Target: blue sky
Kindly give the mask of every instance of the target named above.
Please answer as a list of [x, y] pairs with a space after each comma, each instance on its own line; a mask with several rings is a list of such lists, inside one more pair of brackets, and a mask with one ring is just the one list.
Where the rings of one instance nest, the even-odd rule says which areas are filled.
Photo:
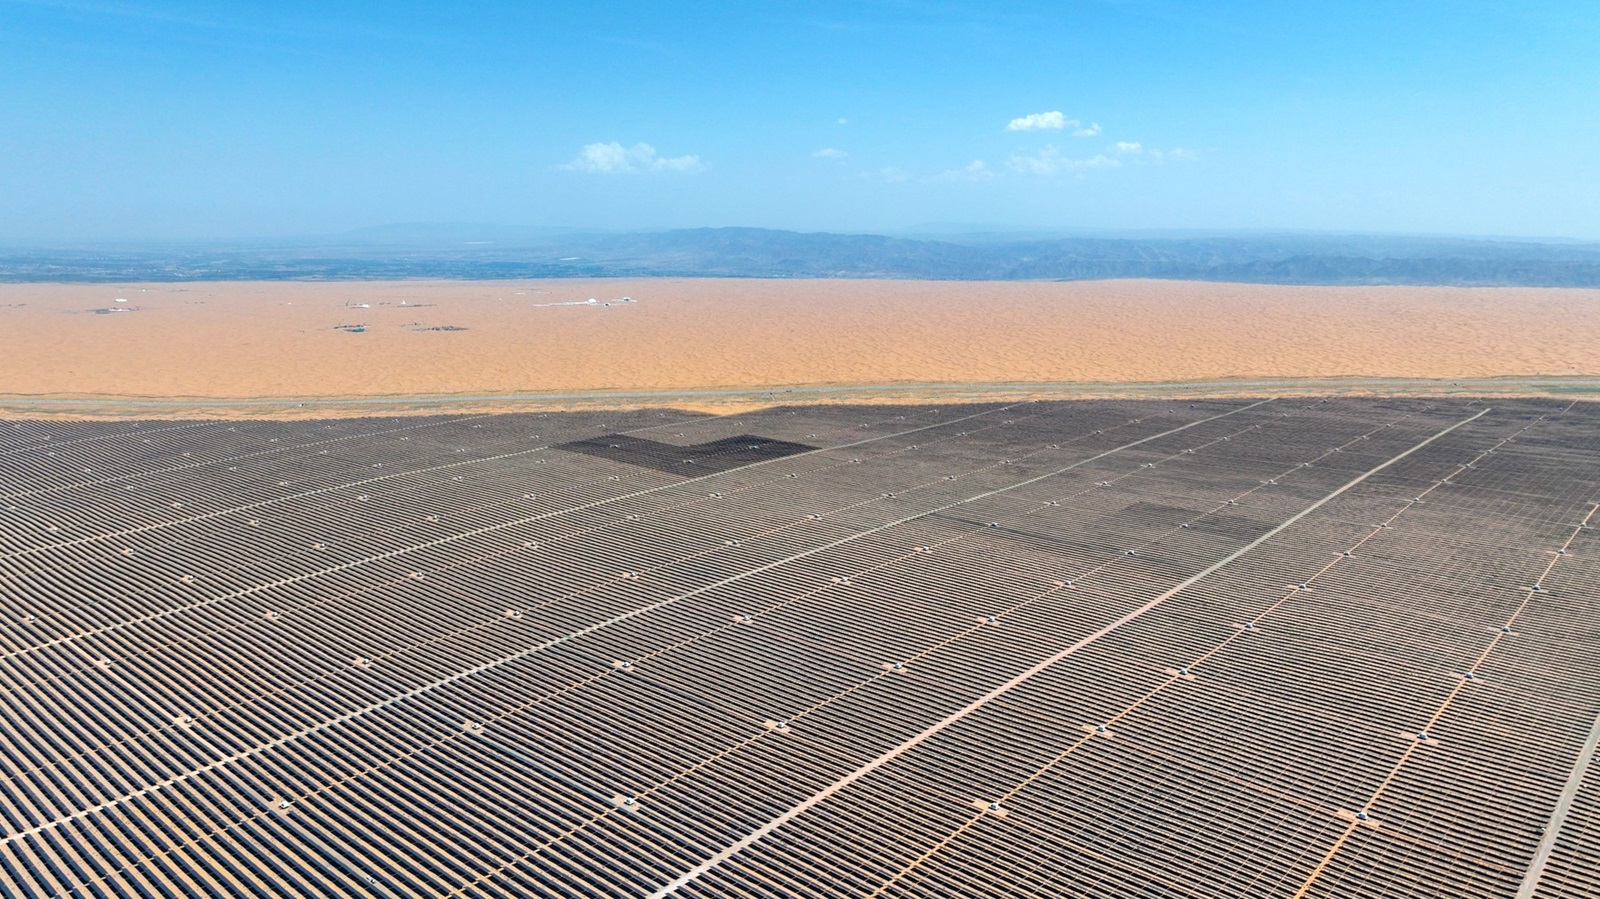
[[705, 0], [701, 2], [240, 2], [0, 0], [0, 240], [12, 242], [263, 237], [326, 233], [396, 222], [462, 222], [590, 228], [646, 228], [739, 225], [834, 231], [886, 231], [939, 222], [1002, 229], [1291, 229], [1600, 238], [1600, 9], [1593, 1], [1293, 2], [842, 0]]

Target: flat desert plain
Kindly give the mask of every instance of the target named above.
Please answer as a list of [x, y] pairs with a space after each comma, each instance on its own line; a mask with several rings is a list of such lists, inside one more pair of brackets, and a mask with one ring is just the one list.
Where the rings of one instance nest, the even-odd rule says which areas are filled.
[[1429, 379], [1600, 374], [1600, 290], [1496, 288], [1300, 287], [1139, 280], [1087, 282], [919, 282], [873, 280], [607, 279], [542, 281], [276, 282], [0, 285], [0, 398], [304, 399], [738, 389], [921, 384], [1196, 382], [1262, 379], [1387, 378]]

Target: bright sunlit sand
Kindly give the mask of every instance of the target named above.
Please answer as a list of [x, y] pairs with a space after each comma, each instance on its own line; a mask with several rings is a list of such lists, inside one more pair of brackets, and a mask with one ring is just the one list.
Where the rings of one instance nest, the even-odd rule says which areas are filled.
[[[1304, 287], [1153, 281], [1044, 283], [664, 279], [622, 281], [231, 283], [123, 285], [0, 285], [0, 347], [9, 395], [188, 398], [301, 398], [649, 390], [660, 391], [851, 385], [1194, 381], [1264, 378], [1462, 378], [1593, 375], [1600, 371], [1600, 290], [1415, 287]], [[124, 315], [89, 315], [116, 295], [137, 292], [141, 300]]]

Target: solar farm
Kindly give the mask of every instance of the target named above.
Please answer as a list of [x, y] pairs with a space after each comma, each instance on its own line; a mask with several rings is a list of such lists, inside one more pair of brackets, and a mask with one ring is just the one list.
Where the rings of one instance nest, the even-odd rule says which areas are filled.
[[1317, 398], [1051, 401], [929, 406], [793, 406], [725, 416], [658, 410], [284, 421], [1, 421], [0, 451], [0, 896], [485, 896], [1596, 897], [1600, 881], [1600, 404], [1551, 399]]

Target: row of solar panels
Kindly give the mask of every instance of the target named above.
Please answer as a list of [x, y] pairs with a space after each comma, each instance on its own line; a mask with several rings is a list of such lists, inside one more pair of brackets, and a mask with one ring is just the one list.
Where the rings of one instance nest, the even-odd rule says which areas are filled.
[[[713, 646], [714, 635], [765, 634], [768, 627], [775, 631], [766, 641], [747, 646], [752, 638], [720, 646], [717, 651], [705, 650], [695, 664], [679, 660], [687, 657], [674, 655], [674, 664], [684, 666], [682, 675], [674, 668], [661, 669], [659, 676], [667, 679], [656, 689], [645, 692], [643, 708], [629, 691], [607, 694], [603, 703], [585, 703], [579, 710], [524, 727], [515, 742], [507, 741], [524, 758], [520, 764], [529, 764], [527, 758], [549, 766], [551, 759], [571, 759], [580, 750], [589, 753], [584, 763], [592, 762], [593, 747], [615, 745], [616, 734], [594, 733], [589, 739], [573, 734], [586, 734], [585, 726], [598, 721], [616, 721], [615, 727], [625, 734], [631, 731], [637, 735], [625, 745], [639, 751], [641, 744], [662, 734], [638, 735], [641, 727], [648, 731], [670, 730], [677, 737], [688, 740], [687, 748], [656, 761], [660, 771], [671, 770], [673, 765], [691, 764], [696, 754], [711, 751], [716, 745], [727, 746], [727, 735], [712, 726], [712, 722], [723, 720], [714, 714], [708, 720], [703, 709], [708, 704], [736, 720], [741, 711], [747, 720], [760, 713], [741, 708], [763, 688], [781, 690], [758, 704], [767, 706], [792, 705], [801, 700], [795, 689], [808, 696], [831, 684], [822, 675], [836, 670], [841, 660], [851, 665], [877, 666], [881, 663], [867, 654], [862, 645], [852, 645], [852, 638], [872, 644], [874, 637], [899, 634], [917, 623], [912, 614], [915, 601], [943, 601], [924, 627], [935, 630], [948, 619], [970, 618], [973, 624], [964, 625], [971, 630], [977, 620], [968, 612], [969, 607], [986, 604], [993, 610], [995, 593], [1003, 593], [1005, 574], [1019, 568], [1054, 569], [1040, 572], [1059, 575], [1064, 566], [1060, 556], [1049, 552], [1053, 535], [1060, 534], [1059, 547], [1067, 546], [1085, 562], [1093, 561], [1103, 575], [1102, 586], [1091, 594], [1088, 581], [1075, 584], [1073, 588], [1054, 587], [1053, 582], [1042, 578], [1033, 589], [1044, 597], [1061, 597], [1071, 590], [1074, 601], [1061, 607], [1061, 611], [1078, 615], [1084, 621], [1106, 620], [1117, 610], [1162, 584], [1171, 583], [1184, 571], [1186, 565], [1193, 567], [1209, 555], [1205, 546], [1192, 542], [1183, 543], [1189, 549], [1172, 554], [1163, 565], [1152, 568], [1145, 564], [1150, 551], [1134, 535], [1139, 531], [1131, 528], [1129, 545], [1135, 547], [1136, 556], [1123, 556], [1115, 548], [1081, 540], [1082, 515], [1093, 513], [1099, 519], [1115, 515], [1117, 501], [1106, 499], [1128, 490], [1144, 508], [1183, 511], [1185, 502], [1198, 507], [1186, 511], [1198, 521], [1203, 520], [1204, 507], [1196, 503], [1196, 484], [1205, 482], [1204, 475], [1167, 480], [1167, 472], [1177, 470], [1181, 473], [1187, 466], [1207, 464], [1201, 453], [1184, 453], [1183, 450], [1194, 448], [1194, 435], [1185, 434], [1183, 440], [1170, 440], [1170, 463], [1160, 461], [1156, 469], [1144, 469], [1162, 458], [1159, 453], [1138, 458], [1145, 459], [1119, 468], [1108, 460], [1105, 465], [1078, 469], [1073, 477], [1079, 489], [1073, 502], [1045, 509], [1065, 509], [1051, 514], [1058, 516], [1054, 523], [1041, 526], [1033, 501], [1008, 506], [998, 497], [983, 502], [996, 504], [980, 510], [982, 517], [1017, 518], [1018, 521], [1007, 521], [1005, 529], [943, 521], [949, 531], [927, 528], [928, 519], [919, 519], [922, 528], [910, 542], [892, 530], [850, 544], [836, 553], [818, 553], [807, 560], [809, 571], [798, 574], [781, 569], [772, 570], [809, 584], [774, 584], [772, 600], [785, 595], [794, 587], [802, 587], [800, 600], [811, 604], [812, 609], [820, 596], [832, 600], [832, 605], [823, 607], [842, 614], [843, 624], [830, 631], [808, 631], [803, 625], [817, 615], [797, 615], [787, 620], [764, 616], [748, 625], [748, 631], [740, 631], [730, 612], [732, 608], [750, 608], [752, 582], [747, 580], [736, 589], [709, 591], [696, 599], [694, 611], [704, 613], [697, 623], [704, 630], [706, 620], [722, 618], [715, 631], [699, 638], [694, 647]], [[769, 557], [751, 556], [760, 547], [760, 538], [749, 539], [748, 535], [761, 533], [760, 528], [772, 528], [787, 513], [793, 519], [794, 496], [767, 488], [735, 486], [713, 492], [724, 492], [724, 497], [706, 499], [733, 499], [735, 503], [716, 503], [722, 507], [721, 515], [708, 518], [701, 516], [686, 517], [682, 521], [678, 542], [704, 543], [705, 529], [715, 523], [724, 532], [745, 533], [738, 546], [699, 546], [700, 559], [719, 557], [735, 564], [704, 569], [690, 569], [675, 576], [683, 580], [675, 582], [653, 571], [636, 579], [615, 577], [606, 570], [622, 567], [623, 564], [639, 564], [636, 556], [625, 551], [615, 558], [605, 558], [600, 546], [590, 546], [590, 555], [580, 553], [565, 561], [564, 566], [550, 566], [586, 570], [592, 582], [597, 573], [606, 573], [596, 584], [604, 587], [605, 597], [594, 597], [569, 613], [571, 618], [542, 618], [531, 609], [522, 618], [504, 619], [491, 617], [504, 613], [494, 608], [502, 603], [505, 587], [469, 579], [453, 583], [442, 580], [446, 575], [427, 571], [423, 583], [397, 570], [385, 589], [418, 602], [408, 604], [402, 598], [389, 605], [377, 599], [358, 582], [346, 585], [357, 601], [349, 603], [349, 616], [316, 622], [314, 630], [328, 640], [327, 633], [360, 633], [362, 619], [357, 615], [393, 624], [394, 627], [431, 627], [437, 640], [439, 619], [455, 616], [458, 643], [445, 644], [448, 651], [440, 661], [443, 667], [389, 673], [393, 665], [378, 657], [371, 667], [352, 662], [348, 666], [349, 682], [358, 685], [356, 693], [302, 700], [315, 713], [350, 707], [374, 696], [395, 695], [417, 679], [458, 667], [484, 657], [481, 653], [487, 650], [488, 657], [495, 657], [495, 651], [506, 652], [549, 633], [551, 624], [558, 628], [576, 626], [580, 622], [594, 623], [597, 617], [640, 607], [640, 603], [663, 601], [686, 584], [714, 583], [717, 577], [753, 570], [752, 563], [765, 564]], [[838, 770], [841, 759], [846, 762], [869, 757], [886, 739], [894, 739], [895, 729], [905, 725], [906, 709], [915, 709], [922, 718], [947, 709], [954, 702], [998, 678], [1002, 673], [1011, 673], [1032, 650], [1036, 655], [1042, 641], [1048, 640], [1049, 626], [1024, 630], [1022, 640], [1010, 644], [996, 644], [962, 657], [944, 671], [911, 662], [903, 675], [871, 674], [872, 684], [896, 691], [887, 698], [879, 697], [871, 707], [853, 708], [851, 714], [841, 716], [833, 729], [810, 731], [811, 725], [798, 720], [782, 735], [788, 744], [808, 745], [813, 740], [820, 772], [812, 780]], [[1247, 454], [1233, 457], [1228, 465], [1218, 465], [1226, 480], [1261, 480], [1257, 476], [1286, 478], [1283, 484], [1270, 485], [1274, 490], [1260, 490], [1246, 504], [1270, 523], [1291, 515], [1296, 506], [1293, 495], [1279, 496], [1274, 503], [1269, 497], [1278, 487], [1286, 487], [1294, 474], [1321, 476], [1324, 471], [1331, 477], [1339, 472], [1322, 461], [1304, 471], [1281, 471], [1268, 464], [1299, 458], [1303, 461], [1319, 457], [1328, 447], [1328, 433], [1297, 423], [1299, 429], [1293, 436], [1301, 439], [1282, 439], [1283, 431], [1252, 443], [1245, 442], [1253, 435], [1241, 431], [1236, 437], [1242, 444], [1236, 448], [1230, 442], [1222, 446]], [[605, 658], [624, 647], [615, 641], [616, 629], [593, 641], [596, 644], [578, 659], [566, 658], [570, 653], [579, 653], [585, 645], [581, 639], [562, 644], [539, 655], [539, 665], [545, 665], [544, 659], [563, 659], [554, 674], [543, 666], [527, 671], [526, 666], [535, 664], [532, 656], [485, 673], [481, 679], [498, 685], [499, 689], [516, 690], [518, 685], [577, 683], [596, 675], [588, 666], [598, 667], [603, 678], [593, 683], [638, 685], [641, 682], [649, 683], [654, 663], [642, 661], [636, 669], [619, 674], [605, 672], [610, 661]], [[904, 507], [910, 498], [905, 489], [924, 482], [910, 479], [886, 481], [886, 471], [872, 471], [867, 460], [855, 465], [844, 459], [827, 466], [833, 472], [843, 472], [849, 475], [843, 482], [824, 475], [786, 480], [807, 482], [823, 480], [838, 500], [854, 499], [845, 505], [861, 509], [864, 505], [880, 507], [887, 504], [873, 503], [872, 489], [898, 487], [898, 490], [880, 491], [876, 499], [900, 501], [894, 504]], [[385, 720], [385, 726], [399, 728], [391, 738], [393, 746], [408, 746], [432, 731], [435, 740], [447, 739], [437, 736], [436, 727], [449, 723], [453, 732], [461, 735], [448, 738], [451, 746], [499, 732], [505, 726], [497, 721], [478, 733], [465, 726], [471, 722], [466, 720], [476, 713], [478, 718], [486, 717], [480, 708], [463, 699], [431, 710], [433, 717], [423, 716], [424, 725], [417, 731], [415, 721], [405, 726]], [[637, 888], [640, 884], [661, 881], [668, 870], [694, 863], [696, 850], [702, 852], [709, 848], [704, 842], [661, 856], [650, 854], [651, 865], [642, 868], [619, 865], [621, 881], [608, 881], [615, 888], [629, 884]], [[314, 749], [308, 756], [302, 748], [275, 769], [262, 782], [273, 783], [275, 778], [286, 776], [281, 771], [296, 770], [298, 766], [314, 767], [329, 758], [338, 758], [339, 752], [355, 752], [342, 743], [337, 753], [321, 743], [322, 730], [304, 737], [300, 745]], [[727, 815], [725, 805], [737, 802], [728, 795], [715, 802], [696, 792], [691, 798], [677, 799], [689, 810], [680, 813], [685, 833], [698, 829], [716, 831], [715, 827], [708, 827], [707, 816], [715, 818], [714, 808]], [[512, 806], [527, 816], [572, 811], [564, 805], [585, 809], [597, 802], [596, 795], [605, 791], [591, 783], [587, 791], [559, 799], [533, 799], [523, 806]], [[652, 546], [646, 538], [661, 540], [663, 549], [675, 551], [642, 568], [672, 569], [674, 563], [681, 567], [686, 556], [684, 548], [671, 542], [672, 533], [631, 532], [623, 539], [613, 539], [609, 545], [624, 543], [631, 548]], [[544, 533], [544, 543], [539, 548], [513, 547], [511, 552], [493, 557], [500, 563], [515, 559], [506, 575], [514, 585], [517, 577], [517, 565], [528, 565], [528, 557], [539, 557], [543, 566], [550, 559], [539, 554], [561, 543], [561, 533]], [[938, 571], [940, 562], [960, 560], [946, 569], [958, 573], [943, 584], [934, 581], [925, 587], [915, 587], [902, 595], [895, 588], [903, 579], [898, 576], [900, 569], [912, 567], [911, 579], [922, 574], [925, 578]], [[779, 801], [785, 784], [771, 782], [772, 773], [760, 777], [743, 801], [756, 810]], [[452, 853], [462, 853], [461, 838], [449, 839], [435, 851], [441, 853], [431, 863], [443, 866], [431, 875], [440, 883], [448, 882], [448, 877], [438, 872], [451, 868]], [[760, 750], [775, 752], [771, 762], [779, 773], [805, 763], [794, 754], [767, 749], [775, 738], [761, 737]], [[504, 809], [491, 819], [479, 819], [478, 814], [489, 814], [493, 809], [479, 809], [462, 820], [497, 820], [503, 823], [490, 830], [503, 839], [518, 828], [512, 822], [519, 820], [514, 814], [508, 820]], [[1111, 668], [1106, 675], [1088, 680], [1088, 696], [1100, 695], [1109, 685], [1130, 679], [1127, 673]], [[596, 877], [597, 860], [605, 856], [578, 852], [569, 862], [573, 871], [583, 871], [583, 877]], [[1009, 484], [1033, 473], [1021, 458], [1027, 450], [1019, 446], [1015, 453], [1022, 466], [1008, 469], [1007, 476], [991, 482], [997, 485]], [[312, 841], [328, 839], [352, 848], [344, 857], [353, 857], [362, 853], [353, 851], [367, 844], [355, 839], [354, 843], [349, 836], [336, 837], [331, 830], [316, 836], [300, 835]], [[962, 475], [961, 488], [936, 499], [950, 500], [972, 494], [978, 473]], [[662, 490], [661, 497], [673, 499], [689, 508], [704, 509], [699, 496], [687, 489], [680, 496]], [[916, 552], [915, 548], [943, 543], [943, 539], [965, 540], [971, 547], [964, 556], [960, 550], [938, 545], [931, 554]], [[457, 808], [453, 803], [467, 801], [447, 791], [419, 808]], [[1414, 431], [1397, 433], [1393, 441], [1396, 449], [1413, 442], [1435, 428], [1419, 427]], [[1156, 515], [1149, 521], [1149, 533], [1175, 529], [1182, 522], [1170, 517], [1167, 521]], [[648, 801], [637, 811], [620, 813], [642, 821], [666, 806]], [[696, 623], [685, 608], [687, 602], [673, 608], [683, 610], [687, 619], [670, 623], [682, 626], [682, 632], [668, 628], [670, 635], [688, 634]], [[1070, 433], [1071, 425], [1083, 422], [1058, 422], [1049, 432], [1059, 446], [1066, 446], [1063, 434]], [[852, 526], [861, 529], [847, 532], [846, 536], [880, 526], [883, 516], [858, 519]], [[1242, 543], [1240, 532], [1222, 537], [1210, 536], [1218, 550]], [[242, 771], [255, 765], [267, 765], [268, 753], [249, 756], [236, 762]], [[259, 793], [267, 788], [259, 786], [243, 792], [244, 809], [259, 806]], [[853, 572], [850, 583], [832, 583], [841, 574], [830, 575], [826, 584], [819, 584], [819, 576], [831, 571]], [[1337, 437], [1355, 436], [1365, 429], [1346, 423], [1344, 428], [1329, 428]], [[639, 770], [616, 774], [608, 781], [641, 783]], [[547, 624], [544, 630], [512, 631], [502, 636], [501, 629], [509, 621], [514, 628], [531, 628], [535, 619]], [[561, 772], [554, 782], [574, 781], [589, 769], [587, 767]], [[346, 645], [323, 651], [324, 663], [333, 661], [350, 648]], [[548, 832], [559, 833], [561, 828], [573, 826], [570, 815], [553, 822]], [[553, 734], [563, 735], [566, 749], [540, 744]], [[396, 705], [373, 711], [363, 720], [363, 726], [398, 707]], [[652, 636], [659, 642], [663, 634], [643, 627], [637, 633], [639, 639], [648, 641]], [[271, 733], [286, 722], [253, 723], [260, 732]], [[974, 633], [1000, 633], [1016, 626], [1009, 619], [1004, 627], [980, 628]], [[431, 775], [413, 776], [413, 790], [418, 778], [430, 789], [439, 790]], [[839, 521], [839, 516], [825, 516], [821, 520], [801, 519], [820, 527]], [[199, 729], [198, 723], [181, 725], [169, 729], [176, 734], [179, 729], [185, 736]], [[469, 556], [478, 571], [493, 568], [482, 556]], [[807, 503], [820, 503], [828, 498], [828, 491], [814, 490]], [[619, 813], [598, 812], [607, 815], [608, 826], [621, 826]], [[873, 734], [873, 722], [889, 722], [888, 733]], [[962, 672], [978, 677], [975, 684], [963, 685], [958, 675]], [[835, 685], [841, 692], [853, 689], [847, 675]], [[658, 832], [679, 833], [670, 822], [657, 825]], [[546, 832], [542, 827], [515, 834], [522, 841], [530, 838], [530, 833]], [[310, 789], [323, 780], [312, 776], [299, 786]], [[1277, 413], [1261, 414], [1263, 425], [1272, 425]], [[234, 746], [211, 744], [211, 752], [232, 748], [235, 753], [242, 751]], [[735, 663], [742, 653], [755, 652], [742, 667]], [[492, 689], [477, 701], [490, 702], [499, 694]], [[722, 741], [710, 740], [710, 747], [701, 740], [707, 730]], [[255, 817], [250, 820], [266, 827], [275, 819]], [[1116, 477], [1117, 482], [1109, 489], [1093, 486]], [[863, 692], [859, 687], [844, 696], [847, 703]], [[1446, 420], [1442, 415], [1426, 420], [1431, 427]], [[1019, 579], [1018, 594], [1027, 594], [1026, 579]], [[1183, 533], [1184, 541], [1195, 541], [1201, 533]], [[223, 625], [236, 628], [251, 626], [224, 620]], [[537, 568], [541, 587], [548, 568]], [[813, 857], [817, 855], [817, 845], [802, 848]], [[571, 701], [578, 693], [563, 694], [558, 701]], [[670, 587], [665, 591], [649, 589], [659, 582]], [[909, 511], [938, 506], [927, 501]], [[913, 454], [898, 454], [895, 463], [902, 463]], [[227, 659], [229, 647], [213, 647]], [[637, 845], [628, 841], [610, 842], [610, 846]], [[1012, 824], [1018, 824], [1023, 816], [1007, 816]], [[495, 791], [504, 785], [488, 790], [492, 799], [500, 799]], [[323, 670], [313, 661], [308, 666], [308, 671]], [[451, 557], [441, 557], [441, 564], [453, 565]], [[362, 748], [370, 751], [368, 740], [357, 741]], [[214, 677], [226, 677], [228, 672], [220, 670], [213, 673]], [[410, 861], [414, 866], [430, 863], [419, 859]], [[789, 460], [784, 465], [797, 466], [802, 460]], [[1091, 482], [1090, 472], [1105, 476]], [[1007, 494], [1007, 499], [1020, 500], [1018, 493]], [[991, 460], [989, 474], [999, 471]], [[1400, 486], [1411, 491], [1416, 485], [1405, 483]], [[537, 706], [542, 711], [551, 707], [547, 702]], [[1115, 745], [1117, 737], [1110, 738], [1104, 745]], [[304, 650], [298, 641], [291, 641], [298, 651]], [[1228, 507], [1225, 511], [1237, 514], [1238, 507]], [[993, 673], [981, 674], [986, 663]], [[395, 871], [384, 872], [386, 878], [397, 876]], [[518, 549], [535, 549], [535, 553], [522, 553]], [[1066, 615], [1060, 615], [1047, 619], [1051, 623]], [[883, 497], [882, 492], [894, 492], [894, 497]], [[494, 640], [499, 637], [505, 645], [495, 645]], [[1263, 585], [1252, 582], [1249, 586], [1259, 589]], [[1215, 626], [1214, 617], [1203, 622]], [[249, 723], [236, 725], [248, 731]], [[1401, 499], [1398, 506], [1403, 508], [1408, 501]], [[741, 508], [740, 503], [749, 503], [752, 508]], [[986, 561], [994, 571], [984, 571]], [[493, 626], [479, 622], [493, 619]], [[534, 777], [526, 787], [539, 783]], [[1261, 576], [1271, 579], [1276, 571]], [[611, 887], [590, 886], [603, 891]], [[401, 863], [386, 859], [383, 864]], [[787, 552], [791, 547], [774, 547]], [[631, 729], [625, 722], [637, 722]], [[898, 475], [898, 466], [889, 469]], [[1025, 532], [1019, 540], [1015, 532]], [[302, 720], [315, 720], [316, 714]], [[373, 809], [365, 804], [361, 806], [371, 812]], [[1099, 418], [1087, 423], [1100, 424]], [[459, 876], [458, 869], [448, 876]], [[819, 738], [818, 733], [825, 733], [826, 739]], [[584, 846], [580, 839], [573, 845]], [[874, 606], [882, 610], [874, 615]], [[375, 642], [384, 642], [375, 634]], [[1197, 526], [1186, 530], [1201, 531]], [[332, 826], [322, 821], [320, 827]], [[209, 801], [217, 802], [214, 793]], [[351, 826], [346, 818], [343, 827]], [[781, 685], [788, 683], [787, 693]], [[221, 786], [209, 785], [214, 791]], [[240, 814], [236, 809], [229, 817]], [[327, 708], [316, 708], [326, 702]], [[875, 567], [880, 574], [870, 573]], [[629, 840], [639, 839], [636, 833]], [[1105, 428], [1085, 429], [1086, 432]], [[798, 470], [785, 472], [799, 474]]]

